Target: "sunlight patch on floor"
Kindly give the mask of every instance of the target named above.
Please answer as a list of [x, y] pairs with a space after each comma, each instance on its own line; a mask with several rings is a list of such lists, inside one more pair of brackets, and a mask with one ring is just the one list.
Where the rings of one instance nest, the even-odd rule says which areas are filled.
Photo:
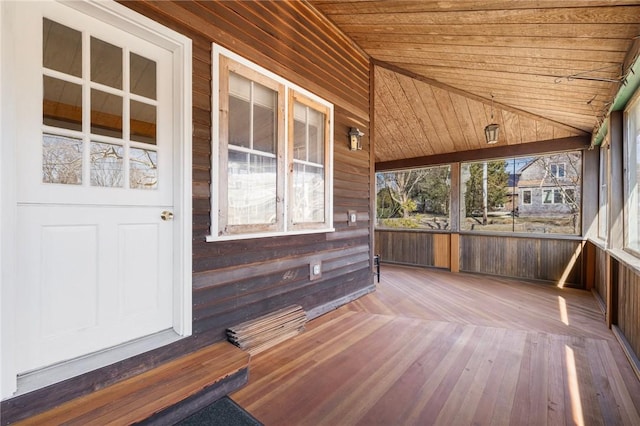
[[584, 417], [581, 403], [580, 392], [575, 361], [574, 350], [567, 345], [565, 345], [565, 350], [567, 373], [567, 384], [568, 384], [571, 402], [571, 406], [574, 424], [579, 425], [584, 425]]

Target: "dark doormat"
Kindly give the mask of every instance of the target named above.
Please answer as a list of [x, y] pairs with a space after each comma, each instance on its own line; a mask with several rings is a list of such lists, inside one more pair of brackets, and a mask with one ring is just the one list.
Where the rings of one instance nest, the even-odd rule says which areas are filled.
[[204, 425], [211, 426], [262, 426], [264, 425], [227, 396], [225, 396], [187, 418], [176, 424], [176, 426], [200, 426]]

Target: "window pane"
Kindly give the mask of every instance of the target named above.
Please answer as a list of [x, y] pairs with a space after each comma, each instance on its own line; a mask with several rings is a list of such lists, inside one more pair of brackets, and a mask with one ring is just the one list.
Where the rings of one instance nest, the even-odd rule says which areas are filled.
[[321, 223], [325, 221], [324, 212], [325, 199], [324, 194], [324, 168], [297, 163], [294, 164], [293, 185], [293, 204], [293, 219], [294, 223]]
[[515, 231], [520, 232], [568, 234], [581, 234], [581, 202], [580, 198], [581, 190], [582, 157], [581, 152], [568, 152], [534, 157], [528, 157], [521, 159], [524, 163], [518, 172], [519, 178], [519, 186], [531, 191], [532, 197], [531, 204], [521, 203], [518, 209], [519, 214], [515, 221]]
[[276, 130], [277, 108], [277, 92], [253, 82], [254, 91], [253, 118], [253, 149], [272, 154], [276, 152]]
[[229, 150], [228, 177], [228, 213], [227, 224], [232, 225], [271, 224], [276, 222], [276, 192], [277, 178], [276, 158]]
[[118, 138], [122, 138], [122, 97], [106, 93], [92, 88], [91, 93], [91, 133]]
[[80, 32], [43, 17], [43, 67], [62, 72], [66, 74], [78, 77], [82, 77], [82, 44]]
[[472, 163], [463, 163], [461, 169], [461, 206], [465, 214], [461, 214], [461, 230], [513, 231], [513, 227], [510, 200], [510, 192], [509, 183], [510, 177], [509, 162], [504, 160], [491, 161]]
[[638, 177], [640, 170], [640, 102], [636, 102], [626, 113], [626, 136], [627, 156], [626, 160], [627, 170], [626, 178], [627, 187], [625, 203], [626, 209], [626, 220], [627, 236], [626, 246], [636, 251], [640, 251], [640, 197], [638, 185], [640, 184]]
[[91, 37], [91, 81], [103, 84], [118, 89], [122, 89], [123, 74], [122, 55], [122, 49], [96, 38]]
[[556, 189], [555, 191], [554, 189], [554, 198], [553, 203], [558, 204], [564, 203], [563, 202], [563, 194], [560, 190]]
[[130, 52], [130, 91], [135, 94], [152, 99], [156, 99], [156, 62], [144, 57]]
[[139, 189], [157, 189], [158, 185], [157, 152], [152, 150], [130, 148], [129, 155], [129, 184], [130, 188]]
[[154, 106], [132, 100], [130, 104], [130, 139], [134, 141], [156, 145], [156, 107]]
[[82, 183], [82, 140], [47, 134], [43, 134], [43, 165], [42, 170], [44, 183], [73, 184], [77, 185]]
[[46, 125], [73, 130], [82, 131], [82, 87], [79, 85], [43, 75], [43, 123]]
[[324, 128], [325, 118], [324, 114], [313, 109], [309, 108], [309, 123], [308, 127], [309, 149], [309, 156], [308, 161], [318, 164], [324, 164], [324, 142], [325, 130]]
[[531, 204], [531, 191], [523, 191], [523, 204]]
[[303, 105], [297, 102], [294, 105], [294, 124], [293, 159], [307, 161], [307, 139], [306, 116], [307, 108]]
[[440, 166], [418, 169], [380, 173], [376, 173], [376, 214], [377, 226], [388, 228], [410, 228], [439, 229], [443, 230], [450, 229], [450, 166]]
[[117, 145], [93, 142], [91, 144], [90, 157], [91, 161], [90, 168], [91, 185], [105, 187], [122, 187], [124, 180], [123, 159], [124, 147]]
[[294, 105], [294, 159], [311, 162], [317, 164], [324, 164], [324, 145], [325, 131], [324, 126], [325, 118], [324, 114], [300, 103], [296, 102]]
[[228, 120], [229, 132], [229, 139], [228, 143], [231, 145], [250, 148], [251, 124], [251, 106], [250, 102], [251, 82], [248, 80], [234, 73], [230, 73], [229, 83], [230, 85], [229, 108]]
[[608, 167], [608, 150], [606, 146], [600, 147], [600, 165], [599, 184], [600, 184], [599, 191], [599, 202], [598, 225], [598, 236], [603, 239], [606, 239], [608, 235], [608, 174], [609, 176]]

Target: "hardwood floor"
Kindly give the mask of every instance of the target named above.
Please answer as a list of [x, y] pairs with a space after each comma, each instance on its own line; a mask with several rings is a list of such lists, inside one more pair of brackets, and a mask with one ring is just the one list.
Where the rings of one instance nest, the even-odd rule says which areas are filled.
[[589, 292], [497, 278], [387, 265], [383, 265], [381, 282], [375, 292], [308, 323], [304, 333], [251, 359], [249, 385], [230, 396], [266, 425], [595, 425], [640, 425], [640, 384], [604, 320], [594, 298]]

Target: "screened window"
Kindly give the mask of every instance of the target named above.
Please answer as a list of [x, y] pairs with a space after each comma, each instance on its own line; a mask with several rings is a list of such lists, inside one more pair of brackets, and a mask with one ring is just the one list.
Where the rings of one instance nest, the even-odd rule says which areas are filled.
[[376, 214], [377, 226], [383, 228], [426, 229], [441, 230], [450, 229], [450, 191], [451, 187], [450, 174], [450, 166], [444, 166], [376, 173], [376, 205]]
[[608, 183], [609, 171], [608, 144], [606, 141], [600, 149], [599, 183], [599, 202], [598, 225], [598, 236], [602, 239], [606, 240], [608, 236]]
[[331, 230], [331, 164], [329, 154], [332, 146], [331, 131], [332, 105], [285, 80], [214, 44], [214, 61], [218, 98], [214, 100], [214, 109], [221, 112], [213, 118], [218, 137], [214, 142], [213, 170], [214, 194], [212, 198], [212, 232], [208, 240], [265, 236], [296, 232], [319, 232]]
[[640, 184], [640, 106], [639, 97], [636, 95], [634, 99], [627, 108], [624, 115], [625, 123], [624, 146], [626, 147], [625, 158], [627, 172], [625, 178], [625, 247], [633, 251], [637, 254], [640, 254], [640, 212], [639, 205], [640, 201], [638, 184]]
[[569, 152], [555, 154], [467, 163], [461, 165], [461, 230], [474, 231], [574, 234], [580, 234], [582, 159], [581, 152]]

